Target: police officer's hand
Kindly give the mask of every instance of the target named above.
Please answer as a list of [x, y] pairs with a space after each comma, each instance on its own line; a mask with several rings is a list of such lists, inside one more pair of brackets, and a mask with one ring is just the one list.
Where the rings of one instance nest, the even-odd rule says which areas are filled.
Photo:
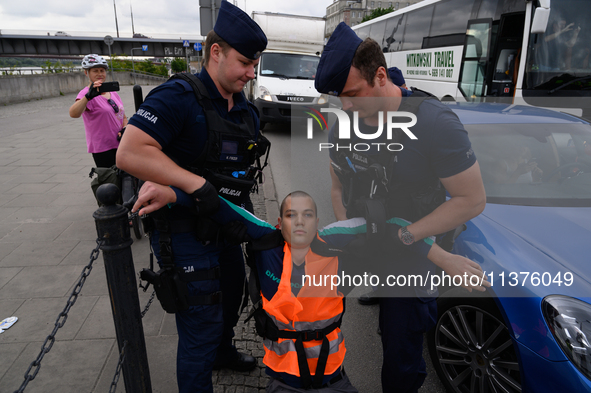
[[89, 101], [96, 97], [100, 95], [99, 90], [98, 92], [98, 87], [100, 87], [101, 83], [97, 83], [96, 87], [94, 83], [91, 83], [89, 87], [89, 89], [86, 95], [85, 96], [88, 101]]
[[251, 240], [251, 239], [247, 232], [247, 226], [243, 222], [239, 221], [232, 221], [222, 226], [221, 231], [220, 231], [223, 238], [227, 243], [233, 245], [237, 245]]
[[218, 196], [217, 191], [213, 185], [209, 182], [205, 181], [204, 185], [192, 193], [191, 196], [195, 202], [195, 206], [199, 215], [209, 215], [213, 213], [218, 210], [220, 201]]
[[153, 212], [167, 205], [167, 204], [176, 202], [176, 193], [169, 187], [148, 181], [144, 183], [139, 192], [137, 201], [132, 208], [132, 213], [140, 209], [139, 214], [141, 215]]
[[[475, 262], [465, 257], [447, 252], [434, 243], [428, 255], [429, 259], [441, 268], [448, 275], [452, 277], [452, 283], [454, 276], [461, 276], [461, 286], [470, 292], [474, 289], [481, 292], [486, 291], [486, 288], [491, 286], [487, 276], [483, 272], [481, 267]], [[459, 278], [456, 278], [456, 283], [460, 282]]]

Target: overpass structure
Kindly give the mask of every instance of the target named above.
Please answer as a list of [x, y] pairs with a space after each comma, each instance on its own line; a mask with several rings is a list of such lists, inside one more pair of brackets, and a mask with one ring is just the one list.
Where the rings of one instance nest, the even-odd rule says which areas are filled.
[[[95, 37], [55, 36], [31, 35], [0, 35], [0, 56], [5, 57], [23, 56], [40, 57], [61, 57], [81, 56], [91, 53], [103, 55], [109, 55], [109, 49], [103, 38]], [[156, 57], [175, 57], [196, 56], [200, 53], [194, 49], [194, 43], [201, 43], [202, 39], [163, 39], [141, 38], [114, 38], [110, 53], [114, 55], [130, 55]], [[141, 48], [147, 44], [147, 51], [137, 50], [131, 51], [132, 49]]]

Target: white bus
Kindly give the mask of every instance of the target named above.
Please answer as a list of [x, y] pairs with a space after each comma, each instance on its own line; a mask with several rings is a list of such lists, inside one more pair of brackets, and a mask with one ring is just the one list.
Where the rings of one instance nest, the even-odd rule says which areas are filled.
[[382, 46], [388, 66], [396, 66], [401, 69], [408, 85], [428, 91], [445, 100], [469, 101], [500, 100], [553, 108], [590, 118], [591, 82], [591, 0], [425, 0], [418, 3], [353, 27], [357, 35], [363, 39], [370, 36]]

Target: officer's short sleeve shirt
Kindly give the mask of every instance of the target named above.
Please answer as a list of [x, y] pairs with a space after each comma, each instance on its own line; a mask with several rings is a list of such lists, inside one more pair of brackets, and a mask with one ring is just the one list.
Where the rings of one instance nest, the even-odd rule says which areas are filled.
[[[146, 97], [144, 102], [135, 115], [130, 118], [129, 123], [141, 129], [160, 144], [164, 153], [182, 165], [189, 165], [196, 159], [201, 152], [207, 140], [207, 134], [206, 121], [203, 109], [198, 103], [192, 89], [188, 83], [179, 79], [172, 79], [153, 89]], [[228, 112], [228, 101], [222, 97], [213, 81], [204, 67], [197, 76], [203, 83], [210, 95], [214, 109], [221, 117], [237, 124], [241, 122], [241, 110], [248, 110], [253, 118], [257, 131], [259, 126], [258, 114], [247, 102], [242, 93], [233, 94], [234, 106]]]

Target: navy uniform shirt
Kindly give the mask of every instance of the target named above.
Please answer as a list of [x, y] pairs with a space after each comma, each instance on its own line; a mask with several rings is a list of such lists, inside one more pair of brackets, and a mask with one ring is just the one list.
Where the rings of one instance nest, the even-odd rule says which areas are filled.
[[[198, 104], [190, 85], [182, 80], [170, 80], [155, 88], [149, 93], [137, 113], [129, 119], [129, 123], [141, 129], [157, 141], [162, 147], [164, 153], [182, 165], [189, 165], [199, 156], [207, 139], [207, 133], [203, 108]], [[203, 83], [210, 95], [214, 108], [221, 117], [237, 124], [241, 123], [240, 110], [249, 110], [254, 120], [255, 129], [259, 130], [259, 122], [258, 115], [253, 108], [249, 106], [243, 94], [239, 93], [233, 94], [234, 106], [228, 111], [228, 101], [222, 97], [206, 69], [204, 68], [197, 76]]]
[[[419, 139], [411, 140], [405, 133], [400, 142], [404, 146], [401, 151], [388, 153], [395, 156], [393, 172], [387, 176], [391, 184], [402, 184], [406, 186], [413, 186], [427, 183], [432, 184], [440, 178], [445, 178], [458, 174], [471, 167], [476, 161], [466, 130], [456, 115], [448, 108], [437, 100], [433, 99], [427, 99], [421, 104], [417, 113], [417, 124], [409, 129]], [[425, 258], [418, 258], [414, 255], [401, 253], [395, 257], [401, 261], [414, 261], [406, 264], [409, 273], [416, 273], [424, 275], [433, 268], [432, 263]], [[337, 155], [336, 149], [330, 149], [330, 158], [336, 163], [347, 167], [347, 163], [343, 163], [340, 154], [344, 151], [350, 159], [352, 165], [356, 164], [356, 155], [341, 149]], [[387, 144], [394, 141], [387, 141], [385, 130], [379, 140], [361, 140], [352, 131], [350, 140], [340, 141], [341, 144], [379, 142]], [[329, 143], [338, 144], [338, 123], [329, 131]], [[366, 126], [360, 118], [359, 125], [359, 131], [365, 134], [375, 133], [376, 127]], [[434, 294], [416, 287], [418, 297], [427, 297]], [[374, 148], [364, 154], [371, 155], [378, 154]]]

